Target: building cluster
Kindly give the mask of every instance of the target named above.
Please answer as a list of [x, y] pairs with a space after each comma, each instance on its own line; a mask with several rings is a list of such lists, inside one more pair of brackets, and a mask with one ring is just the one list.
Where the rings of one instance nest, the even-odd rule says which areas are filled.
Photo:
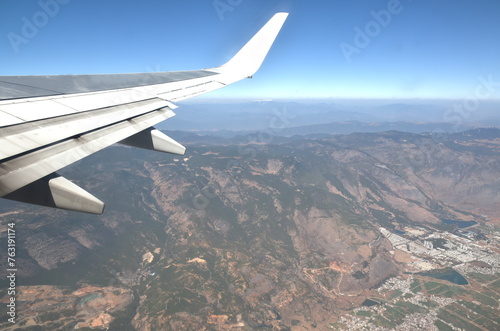
[[[393, 248], [408, 253], [412, 256], [413, 260], [408, 266], [414, 269], [422, 271], [443, 267], [454, 267], [472, 262], [481, 262], [485, 264], [490, 268], [497, 270], [500, 266], [500, 254], [488, 247], [482, 241], [475, 239], [479, 236], [471, 235], [474, 231], [460, 232], [461, 236], [447, 232], [431, 232], [420, 229], [410, 229], [408, 238], [389, 231], [384, 228], [380, 228], [381, 233], [392, 243]], [[500, 248], [500, 242], [493, 235], [488, 241], [488, 245], [491, 245]], [[418, 232], [418, 236], [414, 235]]]
[[[384, 228], [380, 228], [381, 233], [392, 243], [393, 248], [411, 255], [412, 262], [408, 264], [409, 271], [424, 271], [446, 267], [450, 267], [462, 273], [475, 272], [485, 274], [500, 273], [500, 237], [498, 232], [491, 231], [486, 235], [478, 235], [474, 230], [462, 231], [458, 230], [454, 233], [433, 231], [416, 227], [409, 227], [397, 233], [392, 232]], [[422, 293], [419, 288], [425, 286], [419, 281], [415, 282], [414, 276], [410, 274], [403, 277], [390, 278], [381, 286], [377, 290], [380, 297], [380, 304], [368, 307], [364, 306], [354, 309], [352, 314], [343, 316], [339, 319], [338, 324], [350, 330], [388, 330], [391, 324], [397, 323], [397, 330], [434, 330], [438, 329], [435, 323], [438, 319], [442, 325], [446, 324], [451, 330], [456, 328], [443, 320], [437, 315], [446, 307], [459, 301], [455, 298]], [[424, 308], [414, 312], [405, 308], [405, 303]], [[405, 312], [405, 316], [393, 320], [395, 312]], [[377, 296], [372, 301], [378, 302]], [[331, 326], [336, 329], [336, 324]]]

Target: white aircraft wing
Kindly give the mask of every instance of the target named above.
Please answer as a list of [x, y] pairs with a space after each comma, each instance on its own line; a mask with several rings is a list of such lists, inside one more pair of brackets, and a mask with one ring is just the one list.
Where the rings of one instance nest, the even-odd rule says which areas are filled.
[[152, 126], [174, 115], [175, 102], [206, 93], [251, 76], [258, 70], [279, 32], [287, 17], [288, 13], [276, 13], [230, 61], [219, 67], [200, 70], [172, 72], [92, 75], [28, 76], [0, 76], [0, 197], [52, 207], [98, 214], [103, 212], [104, 204], [92, 195], [56, 173], [57, 170], [115, 143], [120, 143], [165, 152], [183, 155], [185, 151], [184, 147]]

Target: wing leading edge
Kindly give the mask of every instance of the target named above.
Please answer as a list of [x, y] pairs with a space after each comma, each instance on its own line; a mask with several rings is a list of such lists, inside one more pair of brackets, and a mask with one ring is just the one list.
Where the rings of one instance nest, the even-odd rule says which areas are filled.
[[260, 67], [286, 19], [288, 13], [276, 13], [232, 59], [222, 66], [208, 69], [190, 71], [134, 74], [38, 76], [0, 76], [0, 175], [0, 197], [52, 207], [98, 214], [103, 212], [105, 204], [87, 192], [56, 173], [60, 169], [87, 156], [113, 144], [118, 143], [170, 153], [184, 155], [185, 147], [154, 128], [154, 125], [174, 115], [175, 101], [183, 100], [212, 91], [253, 75]]

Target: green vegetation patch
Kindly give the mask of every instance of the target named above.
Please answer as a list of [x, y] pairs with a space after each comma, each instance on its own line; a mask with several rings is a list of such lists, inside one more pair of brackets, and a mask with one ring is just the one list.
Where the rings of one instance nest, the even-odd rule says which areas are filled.
[[373, 322], [375, 325], [390, 328], [394, 328], [396, 325], [391, 322], [391, 321], [380, 315], [373, 317]]
[[473, 320], [479, 316], [481, 316], [476, 313], [470, 310], [466, 307], [462, 305], [458, 302], [456, 302], [446, 307], [458, 315], [469, 320]]
[[491, 307], [496, 307], [498, 306], [498, 302], [490, 297], [483, 294], [482, 293], [474, 292], [473, 295], [475, 299], [486, 305], [493, 306]]
[[399, 302], [394, 305], [396, 307], [401, 308], [407, 312], [409, 314], [416, 313], [420, 313], [425, 314], [423, 313], [428, 313], [428, 310], [425, 308], [414, 304], [409, 302], [407, 302], [401, 301], [403, 302]]
[[390, 298], [391, 299], [397, 298], [398, 297], [402, 295], [402, 291], [398, 290], [396, 290], [392, 292]]
[[462, 288], [456, 286], [452, 286], [443, 284], [439, 286], [432, 289], [432, 290], [428, 291], [428, 294], [438, 294], [438, 295], [451, 298], [452, 297], [460, 295], [468, 292], [468, 291]]
[[439, 285], [427, 291], [428, 294], [432, 294], [436, 295], [439, 294], [447, 289], [447, 286], [443, 285]]
[[481, 283], [488, 283], [498, 278], [498, 276], [497, 275], [493, 275], [477, 273], [473, 272], [474, 273], [469, 273], [468, 276], [476, 280]]
[[365, 310], [361, 310], [354, 313], [355, 316], [364, 317], [370, 317], [372, 316], [372, 312], [370, 311]]
[[486, 329], [487, 330], [497, 330], [499, 329], [499, 325], [493, 321], [485, 317], [480, 317], [476, 319], [475, 318], [474, 323]]
[[489, 285], [491, 287], [496, 289], [500, 289], [500, 279], [497, 280]]
[[500, 324], [500, 315], [499, 315], [497, 310], [495, 309], [490, 308], [487, 306], [481, 306], [468, 301], [459, 301], [459, 303], [463, 305], [472, 311], [482, 316], [492, 320], [495, 321]]
[[482, 293], [485, 295], [490, 297], [498, 301], [499, 299], [500, 301], [500, 295], [490, 290], [486, 290], [481, 292]]
[[468, 322], [456, 315], [449, 312], [444, 309], [441, 309], [438, 314], [438, 318], [439, 318], [451, 325], [470, 331], [475, 330], [481, 330], [481, 329], [472, 324]]
[[438, 329], [440, 331], [454, 331], [454, 329], [442, 321], [440, 320], [436, 320], [434, 323]]
[[414, 293], [420, 293], [422, 291], [422, 287], [419, 279], [414, 279], [411, 285], [410, 286], [410, 290]]
[[435, 282], [429, 281], [426, 282], [424, 282], [424, 287], [425, 287], [427, 291], [431, 290], [443, 284]]
[[390, 307], [386, 309], [383, 314], [385, 318], [394, 323], [397, 325], [401, 324], [404, 320], [405, 315], [406, 316], [405, 312], [401, 311], [398, 309], [391, 307]]
[[426, 300], [428, 301], [424, 301], [420, 302], [421, 304], [430, 308], [434, 308], [438, 306], [438, 305], [435, 301], [431, 300]]

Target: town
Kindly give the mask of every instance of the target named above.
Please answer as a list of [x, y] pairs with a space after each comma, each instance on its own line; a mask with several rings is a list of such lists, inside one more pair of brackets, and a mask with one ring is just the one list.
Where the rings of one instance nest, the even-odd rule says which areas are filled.
[[343, 316], [335, 323], [330, 324], [332, 329], [367, 330], [387, 330], [391, 329], [406, 330], [424, 329], [429, 330], [486, 330], [500, 329], [500, 319], [498, 315], [500, 296], [498, 289], [500, 282], [499, 268], [500, 256], [500, 232], [493, 225], [477, 223], [475, 227], [457, 228], [451, 231], [442, 231], [414, 226], [391, 231], [380, 227], [381, 233], [392, 243], [394, 256], [404, 254], [408, 262], [403, 275], [389, 279], [381, 286], [372, 292], [372, 296], [360, 307], [356, 308], [349, 314]]

